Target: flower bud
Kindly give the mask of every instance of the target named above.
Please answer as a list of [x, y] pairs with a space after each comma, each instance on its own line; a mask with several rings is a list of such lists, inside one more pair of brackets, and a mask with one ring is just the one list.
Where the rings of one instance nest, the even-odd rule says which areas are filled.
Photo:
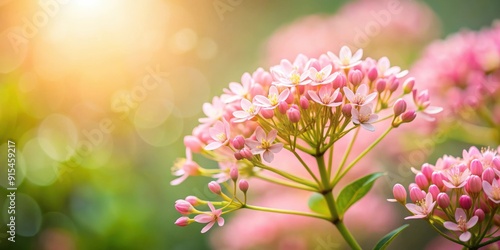
[[249, 183], [246, 180], [242, 179], [239, 182], [239, 188], [242, 192], [246, 193], [249, 187]]
[[300, 112], [297, 108], [293, 107], [286, 112], [288, 118], [292, 123], [296, 123], [300, 121]]
[[471, 200], [470, 196], [466, 195], [462, 195], [459, 199], [459, 201], [460, 207], [461, 207], [467, 210], [471, 208], [472, 206], [472, 198]]
[[246, 148], [242, 148], [244, 149], [240, 150], [240, 152], [239, 152], [242, 157], [249, 160], [253, 157], [253, 155], [250, 149]]
[[401, 203], [404, 204], [406, 203], [407, 194], [405, 189], [402, 185], [398, 183], [399, 184], [395, 184], [393, 188], [393, 195], [396, 200]]
[[346, 78], [344, 74], [340, 74], [333, 80], [332, 85], [332, 87], [335, 89], [341, 88], [345, 86], [346, 86], [347, 79]]
[[195, 206], [199, 205], [199, 201], [200, 201], [197, 197], [193, 196], [188, 196], [184, 199], [188, 202], [193, 206]]
[[349, 82], [350, 82], [355, 86], [359, 85], [361, 82], [363, 78], [363, 73], [359, 70], [355, 69], [351, 69], [348, 74], [348, 78]]
[[400, 84], [398, 79], [396, 78], [392, 80], [389, 86], [389, 90], [391, 93], [397, 90], [399, 86], [399, 84]]
[[418, 173], [415, 177], [415, 182], [419, 187], [421, 189], [426, 189], [428, 187], [429, 183], [426, 177], [422, 173]]
[[437, 200], [437, 197], [440, 192], [439, 188], [435, 185], [433, 184], [434, 185], [430, 185], [428, 190], [429, 192], [430, 193], [431, 193], [434, 200]]
[[220, 195], [221, 193], [221, 189], [220, 185], [216, 182], [215, 181], [211, 181], [208, 185], [209, 188], [212, 193]]
[[245, 140], [243, 136], [239, 135], [238, 135], [231, 140], [231, 144], [235, 149], [239, 150], [243, 148], [244, 148], [245, 144]]
[[495, 156], [492, 161], [492, 165], [496, 170], [500, 170], [500, 158], [497, 156]]
[[191, 213], [193, 209], [193, 206], [188, 201], [182, 200], [177, 200], [175, 203], [175, 209], [180, 213], [184, 215], [187, 215]]
[[182, 217], [178, 218], [175, 222], [175, 225], [183, 227], [189, 225], [192, 221], [187, 217]]
[[197, 137], [190, 135], [184, 137], [184, 145], [188, 148], [193, 152], [195, 153], [199, 153], [200, 152], [202, 148], [202, 144], [200, 140]]
[[385, 91], [386, 87], [386, 81], [384, 79], [380, 79], [378, 80], [377, 80], [376, 84], [376, 88], [377, 92], [381, 93], [381, 92]]
[[410, 77], [406, 79], [403, 84], [403, 88], [404, 94], [408, 94], [412, 92], [415, 82], [415, 78], [414, 77]]
[[233, 154], [236, 160], [240, 160], [244, 159], [244, 158], [239, 151], [235, 151], [237, 152], [233, 152], [235, 153]]
[[274, 117], [274, 109], [262, 109], [261, 108], [260, 113], [265, 119], [270, 119]]
[[483, 210], [481, 209], [476, 209], [474, 213], [474, 215], [478, 217], [478, 221], [479, 223], [483, 221], [485, 217], [485, 214]]
[[411, 122], [415, 119], [417, 114], [416, 113], [414, 110], [409, 110], [405, 112], [401, 115], [402, 123], [407, 123]]
[[434, 171], [430, 164], [426, 163], [424, 163], [421, 168], [421, 171], [428, 180], [431, 180], [432, 176], [432, 175]]
[[400, 98], [394, 104], [393, 108], [394, 112], [394, 116], [396, 116], [396, 117], [400, 115], [404, 112], [406, 111], [407, 106], [406, 101]]
[[378, 72], [377, 67], [373, 67], [368, 70], [367, 76], [370, 81], [374, 81], [378, 76]]
[[[287, 104], [292, 104], [294, 102], [294, 98], [295, 98], [293, 93], [295, 92], [293, 90], [292, 93], [290, 93], [285, 101]], [[298, 90], [300, 88], [296, 88], [298, 92]], [[299, 85], [299, 87], [301, 86], [303, 85]]]
[[472, 175], [467, 179], [466, 188], [467, 192], [471, 194], [476, 194], [482, 191], [482, 181], [480, 177], [476, 175]]
[[351, 111], [352, 109], [352, 105], [348, 103], [349, 104], [344, 104], [342, 107], [342, 114], [345, 116], [343, 117], [350, 118], [352, 115]]
[[410, 190], [410, 197], [411, 199], [414, 203], [418, 201], [424, 200], [426, 195], [425, 192], [420, 189], [420, 188], [415, 187]]
[[408, 190], [410, 190], [414, 188], [415, 186], [415, 188], [419, 188], [417, 184], [415, 183], [410, 183], [409, 186]]
[[281, 114], [286, 114], [287, 110], [289, 109], [288, 104], [289, 103], [284, 102], [280, 102], [278, 105], [278, 109]]
[[471, 174], [479, 176], [481, 176], [483, 171], [483, 166], [481, 162], [477, 159], [475, 159], [470, 162], [470, 166]]
[[444, 185], [443, 180], [443, 176], [441, 172], [433, 172], [431, 176], [432, 183], [436, 185], [438, 188], [442, 189]]
[[299, 103], [301, 108], [305, 110], [308, 109], [310, 104], [308, 99], [304, 96], [301, 96], [300, 99]]
[[232, 167], [230, 170], [230, 178], [235, 182], [236, 182], [239, 176], [239, 172], [237, 167]]
[[495, 178], [495, 173], [493, 169], [492, 168], [488, 168], [484, 170], [482, 174], [482, 178], [485, 182], [486, 181], [491, 184], [492, 183], [494, 178]]
[[447, 193], [443, 193], [443, 192], [439, 194], [438, 194], [437, 198], [437, 202], [439, 206], [443, 209], [446, 209], [450, 204], [450, 199]]

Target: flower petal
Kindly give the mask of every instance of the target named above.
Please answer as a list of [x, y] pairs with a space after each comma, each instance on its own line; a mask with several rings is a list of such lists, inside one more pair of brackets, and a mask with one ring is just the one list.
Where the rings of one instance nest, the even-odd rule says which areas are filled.
[[208, 214], [200, 214], [196, 216], [195, 215], [194, 219], [196, 222], [201, 223], [207, 223], [211, 221], [213, 221], [213, 216]]
[[476, 225], [476, 224], [478, 221], [478, 216], [473, 216], [466, 224], [467, 229], [469, 229]]
[[471, 237], [471, 233], [467, 231], [463, 233], [462, 233], [459, 238], [460, 240], [464, 242], [468, 241]]
[[447, 221], [443, 223], [443, 226], [447, 229], [453, 231], [461, 231], [457, 224], [450, 221]]
[[212, 221], [206, 225], [201, 231], [201, 233], [204, 233], [211, 229], [211, 228], [215, 223], [215, 221]]
[[274, 154], [271, 151], [267, 150], [263, 153], [263, 158], [266, 162], [270, 163], [272, 162], [274, 158]]

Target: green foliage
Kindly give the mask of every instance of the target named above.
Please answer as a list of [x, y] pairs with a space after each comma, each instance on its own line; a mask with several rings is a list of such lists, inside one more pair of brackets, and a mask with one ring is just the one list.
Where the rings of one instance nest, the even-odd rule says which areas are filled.
[[381, 173], [373, 173], [361, 178], [356, 180], [345, 187], [340, 193], [337, 199], [337, 203], [339, 215], [342, 216], [348, 209], [348, 208], [354, 204], [363, 197], [369, 192], [373, 185], [375, 180], [385, 174]]

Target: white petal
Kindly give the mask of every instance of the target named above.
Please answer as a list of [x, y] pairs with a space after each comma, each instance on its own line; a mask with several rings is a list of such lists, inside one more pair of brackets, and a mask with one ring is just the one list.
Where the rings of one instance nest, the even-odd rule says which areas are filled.
[[459, 238], [460, 240], [464, 242], [468, 241], [471, 237], [471, 233], [467, 231], [463, 233], [462, 233]]

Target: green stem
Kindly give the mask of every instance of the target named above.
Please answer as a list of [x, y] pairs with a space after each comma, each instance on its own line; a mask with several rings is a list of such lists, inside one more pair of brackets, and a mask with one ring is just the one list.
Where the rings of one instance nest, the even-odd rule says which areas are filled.
[[335, 175], [337, 177], [343, 168], [352, 149], [358, 135], [360, 130], [360, 127], [358, 127], [355, 132], [344, 154], [340, 164]]
[[312, 171], [304, 161], [300, 155], [294, 150], [291, 151], [300, 162], [307, 171], [309, 174], [315, 181], [319, 186], [320, 182], [317, 177], [316, 177]]
[[253, 161], [254, 165], [258, 167], [275, 173], [283, 177], [298, 183], [317, 189], [318, 188], [317, 184], [286, 172], [270, 167], [262, 163], [257, 161]]
[[297, 184], [297, 183], [279, 179], [268, 176], [266, 176], [259, 174], [255, 174], [255, 178], [256, 177], [269, 182], [285, 186], [303, 190], [315, 192], [318, 192], [318, 190], [310, 187]]
[[331, 218], [327, 216], [320, 214], [316, 214], [298, 211], [288, 210], [279, 209], [263, 207], [246, 204], [245, 204], [241, 206], [243, 207], [241, 208], [247, 208], [253, 210], [269, 212], [285, 214], [299, 215], [304, 216], [322, 219], [324, 220], [331, 221]]
[[346, 227], [342, 220], [339, 220], [338, 223], [335, 224], [337, 228], [340, 232], [349, 245], [352, 249], [362, 249], [361, 247], [354, 238], [350, 232]]

